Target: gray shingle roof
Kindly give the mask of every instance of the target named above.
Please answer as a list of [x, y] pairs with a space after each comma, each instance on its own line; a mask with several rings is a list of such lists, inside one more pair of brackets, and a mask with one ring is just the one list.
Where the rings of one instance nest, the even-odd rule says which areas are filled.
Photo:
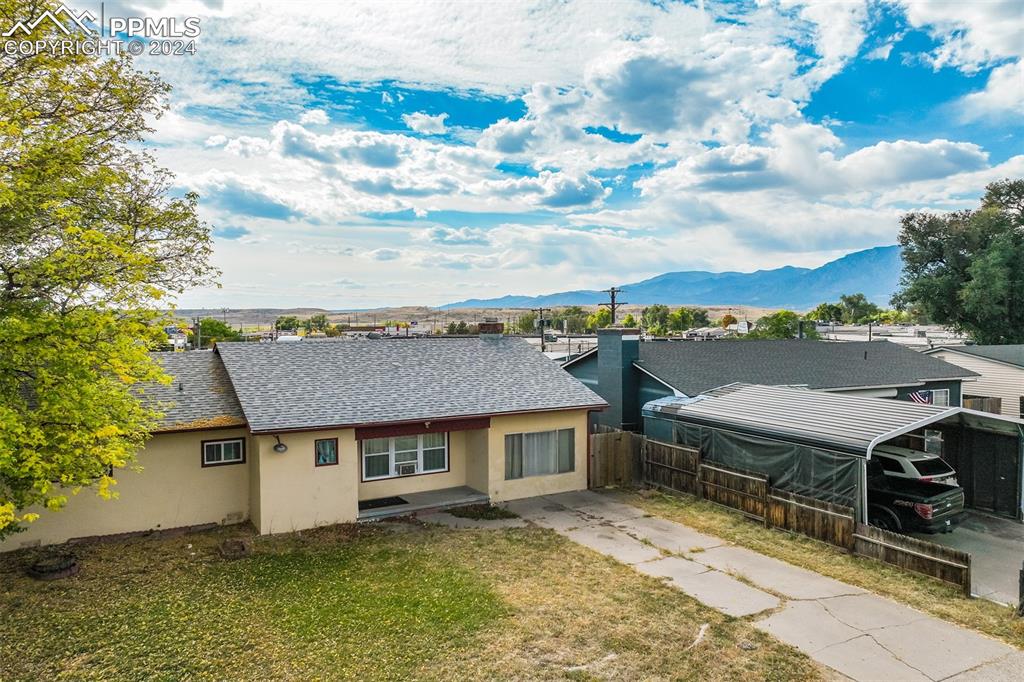
[[317, 343], [220, 343], [217, 347], [253, 433], [481, 415], [605, 406], [605, 401], [521, 339], [448, 338], [444, 339], [346, 340]]
[[975, 345], [951, 347], [938, 347], [933, 350], [947, 350], [994, 360], [1018, 366], [1024, 368], [1024, 344], [1009, 345]]
[[141, 389], [142, 399], [149, 404], [155, 404], [164, 414], [159, 426], [159, 431], [210, 428], [245, 424], [244, 414], [220, 358], [214, 352], [194, 351], [152, 353], [154, 358], [174, 380], [171, 385], [149, 384]]
[[735, 382], [770, 385], [804, 386], [814, 389], [879, 386], [910, 385], [927, 380], [978, 376], [976, 373], [887, 341], [837, 343], [805, 340], [738, 340], [702, 342], [693, 341], [641, 343], [638, 365], [686, 395], [693, 396], [716, 387]]

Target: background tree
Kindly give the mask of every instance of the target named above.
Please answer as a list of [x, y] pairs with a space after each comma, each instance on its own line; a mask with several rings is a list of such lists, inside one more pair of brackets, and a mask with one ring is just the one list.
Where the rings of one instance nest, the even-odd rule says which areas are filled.
[[[801, 317], [793, 311], [781, 310], [769, 315], [764, 316], [757, 321], [755, 329], [748, 333], [744, 338], [751, 339], [793, 339], [798, 337]], [[806, 339], [819, 339], [819, 335], [811, 324], [805, 324], [804, 335]]]
[[563, 330], [570, 334], [576, 334], [584, 332], [586, 328], [587, 314], [585, 310], [579, 306], [569, 306], [564, 308], [554, 311], [551, 318], [551, 326], [559, 330]]
[[[154, 74], [135, 71], [129, 58], [98, 58], [82, 55], [0, 54], [0, 537], [37, 517], [26, 509], [36, 504], [58, 510], [71, 492], [90, 487], [109, 498], [116, 480], [106, 472], [130, 465], [159, 414], [137, 398], [140, 382], [169, 380], [147, 352], [160, 342], [168, 316], [157, 311], [170, 305], [173, 295], [189, 287], [212, 283], [209, 228], [196, 218], [196, 195], [172, 196], [173, 178], [138, 149], [148, 118], [160, 115], [168, 88]], [[5, 19], [30, 21], [44, 9], [57, 10], [57, 2], [2, 1]], [[70, 38], [48, 22], [41, 22], [27, 40], [85, 38], [69, 25]]]
[[330, 324], [326, 315], [327, 314], [319, 313], [309, 317], [309, 318], [302, 323], [307, 332], [307, 333], [320, 332], [324, 332]]
[[720, 326], [724, 329], [729, 327], [730, 325], [737, 324], [738, 322], [737, 318], [731, 314], [727, 312], [719, 321]]
[[693, 327], [693, 311], [685, 307], [681, 307], [670, 314], [667, 321], [667, 326], [670, 331], [684, 331]]
[[879, 307], [867, 299], [863, 292], [849, 295], [841, 295], [838, 305], [842, 310], [842, 322], [849, 324], [863, 324], [874, 319], [874, 318], [880, 311]]
[[935, 322], [966, 333], [981, 344], [1024, 343], [1024, 179], [1007, 180], [988, 185], [979, 210], [958, 212], [942, 215], [915, 212], [903, 215], [899, 239], [904, 266], [900, 290], [892, 301], [899, 309], [915, 308]]
[[637, 325], [636, 320], [632, 314], [627, 314], [622, 322], [624, 327], [636, 327]]
[[806, 320], [821, 322], [841, 322], [843, 318], [843, 309], [839, 304], [825, 302], [820, 304], [804, 316]]
[[537, 333], [537, 328], [536, 324], [538, 318], [536, 313], [532, 311], [523, 313], [519, 316], [516, 322], [516, 329], [519, 334], [533, 334]]
[[600, 328], [604, 328], [611, 325], [611, 311], [607, 308], [599, 308], [596, 312], [588, 316], [586, 327], [588, 331], [595, 331]]
[[241, 338], [238, 331], [226, 323], [219, 319], [213, 318], [202, 318], [199, 323], [202, 347], [207, 348], [212, 347], [215, 343], [223, 341], [235, 341]]
[[289, 315], [287, 316], [281, 316], [276, 319], [274, 325], [275, 329], [279, 331], [284, 330], [298, 330], [302, 324], [298, 317], [293, 315]]
[[690, 308], [692, 323], [694, 327], [707, 327], [711, 324], [708, 310], [704, 308]]
[[667, 328], [668, 320], [671, 312], [667, 305], [655, 304], [644, 308], [641, 310], [641, 325], [650, 332], [655, 334], [660, 333]]

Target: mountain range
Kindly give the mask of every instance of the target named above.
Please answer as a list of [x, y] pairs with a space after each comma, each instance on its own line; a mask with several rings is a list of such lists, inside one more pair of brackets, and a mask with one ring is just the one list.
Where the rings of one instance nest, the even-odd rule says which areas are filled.
[[[747, 273], [731, 272], [682, 271], [665, 273], [639, 282], [617, 285], [623, 290], [622, 299], [632, 304], [746, 305], [771, 308], [809, 309], [822, 302], [835, 301], [843, 294], [861, 293], [878, 305], [887, 306], [898, 285], [902, 267], [899, 246], [892, 245], [854, 252], [816, 268], [784, 267]], [[505, 308], [576, 305], [594, 305], [608, 300], [607, 293], [595, 290], [576, 290], [536, 296], [509, 295], [490, 299], [470, 299], [449, 304], [449, 308]]]

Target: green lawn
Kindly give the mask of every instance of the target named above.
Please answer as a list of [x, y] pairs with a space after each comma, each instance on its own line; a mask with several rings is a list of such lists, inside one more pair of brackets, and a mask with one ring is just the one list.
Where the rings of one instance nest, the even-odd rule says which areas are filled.
[[[817, 679], [822, 673], [805, 656], [759, 633], [746, 622], [720, 615], [657, 581], [540, 528], [487, 531], [455, 531], [413, 524], [382, 523], [369, 526], [339, 526], [301, 534], [256, 539], [254, 556], [230, 562], [218, 557], [217, 542], [238, 532], [228, 529], [169, 539], [140, 539], [77, 548], [83, 570], [74, 578], [44, 583], [23, 576], [30, 552], [0, 555], [0, 679], [453, 679]], [[706, 623], [705, 638], [690, 647]]]
[[621, 501], [638, 506], [653, 515], [680, 522], [698, 530], [759, 552], [869, 590], [954, 623], [968, 627], [1002, 640], [1019, 648], [1024, 648], [1024, 620], [1015, 616], [1014, 609], [987, 600], [966, 598], [959, 588], [922, 575], [904, 571], [894, 566], [863, 557], [855, 556], [832, 546], [807, 537], [775, 529], [767, 529], [732, 510], [690, 496], [624, 489], [608, 492]]

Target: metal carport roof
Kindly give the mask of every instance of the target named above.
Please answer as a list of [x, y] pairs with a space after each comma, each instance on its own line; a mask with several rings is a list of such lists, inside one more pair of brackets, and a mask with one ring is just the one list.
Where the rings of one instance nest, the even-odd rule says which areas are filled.
[[667, 397], [644, 405], [644, 415], [676, 418], [687, 422], [807, 445], [868, 458], [877, 444], [936, 422], [973, 422], [973, 426], [1017, 433], [1024, 421], [957, 407], [940, 407], [890, 399], [858, 397], [803, 389], [744, 384], [730, 384], [691, 398]]

